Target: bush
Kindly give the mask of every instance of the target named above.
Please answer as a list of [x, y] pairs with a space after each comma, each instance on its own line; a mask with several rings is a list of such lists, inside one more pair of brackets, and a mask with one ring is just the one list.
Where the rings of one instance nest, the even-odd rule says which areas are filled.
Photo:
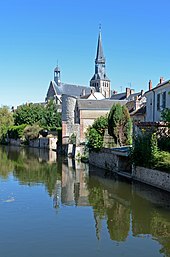
[[101, 134], [94, 128], [92, 126], [92, 129], [91, 127], [87, 133], [89, 134], [87, 135], [88, 141], [87, 146], [88, 146], [90, 150], [98, 151], [102, 148], [103, 144], [103, 138]]
[[155, 156], [158, 152], [157, 141], [156, 134], [154, 133], [143, 132], [142, 134], [135, 136], [134, 136], [133, 140], [132, 155], [132, 159], [133, 163], [137, 166], [141, 166], [150, 168], [153, 167], [153, 166], [155, 162]]
[[23, 134], [24, 134], [25, 138], [27, 141], [30, 140], [37, 139], [39, 137], [39, 133], [42, 128], [38, 125], [36, 124], [32, 125], [34, 126], [29, 126], [29, 125], [25, 127]]
[[21, 124], [23, 125], [15, 126], [11, 126], [8, 131], [8, 134], [9, 138], [15, 139], [19, 139], [23, 137], [25, 127], [28, 125], [25, 124]]
[[103, 147], [104, 133], [108, 126], [108, 120], [107, 116], [101, 116], [94, 121], [93, 125], [89, 127], [87, 131], [86, 136], [88, 142], [87, 143], [87, 147], [92, 150], [97, 151], [98, 151]]

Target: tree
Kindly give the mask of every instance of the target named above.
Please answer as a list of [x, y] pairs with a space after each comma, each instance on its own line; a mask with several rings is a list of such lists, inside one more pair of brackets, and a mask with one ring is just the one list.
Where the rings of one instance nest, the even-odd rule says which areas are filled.
[[24, 124], [32, 125], [36, 123], [40, 123], [44, 115], [44, 106], [40, 104], [35, 104], [31, 103], [29, 104], [25, 104], [18, 107], [17, 109], [14, 113], [14, 119], [15, 125], [19, 125]]
[[163, 121], [168, 122], [170, 122], [170, 109], [168, 108], [167, 108], [163, 110], [161, 114], [161, 116], [163, 120]]
[[0, 142], [3, 143], [5, 142], [5, 139], [7, 135], [8, 128], [14, 124], [13, 116], [11, 111], [10, 110], [7, 106], [4, 106], [0, 108]]
[[29, 103], [31, 104], [26, 104], [19, 106], [15, 112], [14, 113], [14, 117], [15, 125], [19, 125], [24, 124], [31, 125], [37, 124], [44, 129], [48, 129], [48, 130], [52, 129], [56, 129], [57, 127], [61, 127], [61, 113], [58, 112], [58, 108], [56, 104], [52, 101], [50, 101], [47, 105], [37, 104]]
[[127, 110], [126, 106], [121, 106], [118, 102], [118, 104], [112, 106], [108, 118], [108, 132], [114, 139], [116, 144], [120, 146], [125, 145], [127, 145], [131, 143], [131, 139], [132, 123], [128, 109]]
[[52, 129], [57, 130], [55, 129], [62, 126], [61, 121], [61, 113], [58, 112], [58, 108], [56, 104], [52, 101], [49, 101], [47, 105], [45, 106], [43, 119], [42, 119], [41, 123], [40, 123], [42, 127], [47, 129], [49, 130], [51, 130], [49, 129], [54, 130]]
[[90, 149], [94, 149], [92, 150], [98, 151], [103, 147], [104, 135], [104, 133], [108, 126], [108, 120], [107, 116], [102, 116], [98, 118], [97, 118], [92, 125], [92, 126], [89, 127], [87, 131], [86, 136], [88, 143], [89, 150]]

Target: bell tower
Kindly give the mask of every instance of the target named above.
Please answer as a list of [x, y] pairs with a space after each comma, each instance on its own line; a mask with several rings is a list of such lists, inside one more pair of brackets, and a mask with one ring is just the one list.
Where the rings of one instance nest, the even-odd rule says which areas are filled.
[[97, 48], [97, 52], [95, 62], [95, 73], [91, 80], [90, 81], [90, 86], [95, 88], [96, 91], [102, 93], [105, 97], [106, 98], [110, 98], [110, 93], [111, 95], [110, 88], [110, 81], [108, 77], [106, 75], [105, 65], [106, 61], [103, 53], [102, 42], [101, 29], [101, 25], [99, 28], [99, 32]]
[[58, 65], [57, 66], [54, 70], [54, 80], [58, 86], [59, 86], [61, 82], [60, 75], [60, 69]]

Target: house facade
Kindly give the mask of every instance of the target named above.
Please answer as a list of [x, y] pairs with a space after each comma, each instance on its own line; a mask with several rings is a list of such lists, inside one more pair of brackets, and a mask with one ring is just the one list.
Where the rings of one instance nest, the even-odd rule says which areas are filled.
[[156, 87], [152, 88], [152, 82], [150, 79], [149, 84], [149, 89], [145, 94], [147, 100], [146, 103], [146, 121], [149, 122], [157, 122], [162, 120], [161, 115], [162, 111], [166, 108], [170, 108], [170, 80], [164, 81], [162, 77], [161, 76], [159, 84]]

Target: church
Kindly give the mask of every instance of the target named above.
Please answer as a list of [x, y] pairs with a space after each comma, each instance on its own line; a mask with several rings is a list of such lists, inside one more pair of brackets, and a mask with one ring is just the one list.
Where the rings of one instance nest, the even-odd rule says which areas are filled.
[[50, 81], [50, 83], [45, 100], [47, 101], [51, 99], [55, 101], [58, 105], [62, 105], [62, 95], [68, 95], [73, 96], [78, 98], [100, 100], [106, 98], [110, 98], [111, 94], [111, 86], [110, 81], [106, 74], [106, 70], [105, 66], [106, 62], [103, 52], [102, 43], [101, 29], [100, 28], [98, 39], [97, 48], [97, 52], [95, 62], [95, 72], [91, 80], [90, 81], [90, 86], [83, 86], [70, 84], [62, 83], [61, 80], [61, 71], [57, 64], [57, 66], [54, 70], [54, 80]]

